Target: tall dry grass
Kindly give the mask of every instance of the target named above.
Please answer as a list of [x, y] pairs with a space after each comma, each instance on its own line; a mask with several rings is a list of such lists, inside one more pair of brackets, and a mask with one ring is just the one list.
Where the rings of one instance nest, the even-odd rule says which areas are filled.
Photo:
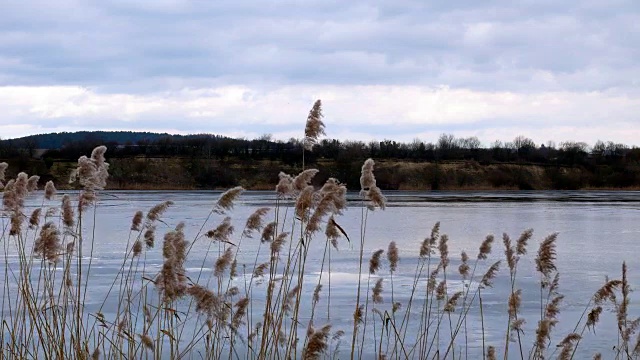
[[[22, 173], [4, 183], [1, 245], [4, 250], [1, 347], [2, 358], [87, 359], [145, 358], [272, 359], [366, 358], [437, 359], [477, 358], [479, 354], [469, 353], [471, 344], [482, 344], [482, 358], [561, 359], [580, 358], [578, 350], [586, 333], [593, 332], [606, 309], [614, 312], [619, 340], [613, 345], [616, 358], [637, 358], [640, 354], [639, 319], [629, 317], [630, 290], [625, 263], [619, 279], [608, 279], [589, 301], [575, 327], [559, 343], [551, 343], [562, 307], [556, 249], [557, 233], [543, 238], [533, 258], [539, 282], [536, 293], [527, 293], [520, 287], [519, 270], [522, 258], [528, 256], [533, 230], [526, 230], [514, 241], [507, 233], [502, 236], [502, 251], [498, 251], [494, 236], [488, 235], [479, 244], [477, 253], [462, 252], [458, 261], [449, 252], [449, 238], [437, 222], [416, 249], [400, 249], [394, 240], [386, 248], [365, 254], [369, 215], [374, 211], [384, 211], [388, 202], [376, 183], [372, 158], [362, 165], [360, 201], [349, 205], [360, 209], [360, 234], [348, 234], [339, 223], [347, 206], [346, 186], [331, 177], [320, 189], [310, 185], [318, 170], [306, 169], [294, 176], [281, 172], [275, 188], [275, 206], [258, 208], [238, 230], [229, 215], [244, 189], [238, 186], [219, 195], [194, 236], [187, 236], [183, 222], [169, 226], [162, 218], [175, 204], [169, 200], [132, 214], [127, 243], [127, 249], [98, 310], [89, 310], [85, 305], [93, 279], [94, 246], [101, 236], [83, 225], [90, 216], [94, 225], [101, 191], [107, 183], [109, 165], [105, 160], [106, 147], [100, 146], [89, 157], [81, 157], [71, 179], [82, 189], [76, 195], [57, 195], [53, 183], [47, 183], [42, 194], [37, 189], [38, 178]], [[332, 324], [338, 317], [331, 305], [332, 253], [339, 248], [350, 248], [358, 253], [358, 283], [354, 290], [351, 326], [338, 329]], [[501, 343], [488, 343], [484, 296], [498, 279], [507, 281], [507, 318]], [[305, 141], [311, 145], [324, 130], [319, 100], [309, 114]], [[414, 264], [409, 295], [398, 297], [397, 268], [404, 261]], [[312, 242], [324, 248], [317, 281], [310, 283], [307, 274]], [[197, 243], [208, 248], [202, 260], [199, 273], [189, 275], [185, 267]], [[259, 242], [254, 261], [239, 263], [246, 241]], [[520, 310], [524, 301], [535, 301], [541, 310], [536, 318], [524, 318]], [[534, 343], [522, 340], [525, 322], [536, 324]], [[157, 268], [148, 264], [147, 257], [152, 251], [162, 255], [162, 264]], [[41, 203], [31, 214], [24, 213], [27, 196]], [[472, 315], [481, 322], [480, 334], [468, 331]], [[6, 163], [0, 164], [0, 180], [4, 181]]]

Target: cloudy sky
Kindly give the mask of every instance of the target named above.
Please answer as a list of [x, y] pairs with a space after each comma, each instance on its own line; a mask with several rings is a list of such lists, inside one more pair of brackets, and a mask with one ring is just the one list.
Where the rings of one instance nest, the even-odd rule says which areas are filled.
[[39, 133], [86, 130], [138, 130], [177, 133], [211, 133], [250, 138], [272, 133], [276, 139], [301, 138], [307, 114], [315, 99], [323, 99], [327, 137], [362, 140], [378, 139], [435, 141], [440, 133], [478, 137], [486, 144], [523, 134], [539, 142], [572, 140], [592, 143], [599, 139], [640, 145], [640, 2], [634, 0], [427, 1], [423, 0], [331, 1], [156, 0], [152, 1], [0, 0], [0, 139]]

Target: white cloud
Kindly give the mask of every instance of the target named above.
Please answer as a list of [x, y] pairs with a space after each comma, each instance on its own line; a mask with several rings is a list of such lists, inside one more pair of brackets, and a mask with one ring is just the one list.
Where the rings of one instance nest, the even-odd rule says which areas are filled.
[[[272, 132], [277, 138], [286, 139], [300, 133], [309, 108], [317, 97], [323, 100], [328, 136], [345, 139], [380, 139], [409, 140], [419, 134], [434, 139], [441, 132], [451, 132], [458, 136], [477, 135], [487, 142], [498, 139], [509, 140], [519, 133], [545, 141], [581, 140], [594, 141], [603, 135], [612, 140], [634, 143], [639, 136], [629, 126], [639, 127], [640, 98], [614, 92], [551, 92], [527, 93], [479, 91], [444, 87], [432, 88], [412, 86], [288, 86], [266, 90], [237, 85], [212, 88], [187, 89], [146, 94], [104, 94], [85, 88], [69, 86], [29, 87], [0, 87], [0, 112], [6, 115], [0, 121], [3, 137], [21, 136], [39, 128], [38, 132], [80, 129], [149, 129], [162, 132], [174, 130], [180, 133], [212, 132], [233, 136], [250, 137]], [[625, 131], [611, 131], [617, 126], [625, 126]], [[32, 124], [20, 126], [14, 124]]]

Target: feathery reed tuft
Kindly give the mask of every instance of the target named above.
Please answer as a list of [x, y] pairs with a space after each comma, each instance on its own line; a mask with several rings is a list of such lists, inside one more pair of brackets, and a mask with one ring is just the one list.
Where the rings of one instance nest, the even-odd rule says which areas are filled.
[[152, 207], [147, 214], [146, 218], [147, 218], [148, 223], [151, 223], [157, 221], [163, 213], [167, 210], [169, 206], [173, 205], [174, 203], [175, 202], [169, 200], [158, 204]]
[[53, 222], [47, 222], [41, 229], [39, 235], [34, 244], [34, 251], [36, 255], [47, 260], [52, 263], [57, 262], [62, 251], [60, 239], [60, 233]]
[[45, 185], [45, 199], [48, 200], [52, 200], [54, 197], [57, 191], [53, 182], [54, 181], [48, 181]]
[[245, 191], [244, 187], [238, 186], [228, 190], [221, 194], [219, 198], [214, 207], [213, 212], [220, 214], [224, 214], [233, 208], [235, 200], [239, 197], [241, 193]]
[[29, 219], [29, 228], [33, 229], [37, 227], [39, 225], [41, 212], [42, 212], [42, 208], [36, 208], [31, 214], [30, 218]]
[[230, 247], [227, 247], [224, 253], [217, 259], [215, 263], [214, 276], [218, 277], [222, 275], [226, 269], [230, 265], [233, 260], [233, 252]]
[[134, 216], [132, 219], [132, 224], [130, 229], [133, 231], [140, 231], [140, 227], [144, 216], [142, 211], [138, 210], [134, 215]]
[[230, 241], [230, 236], [234, 233], [234, 228], [231, 224], [231, 217], [225, 217], [221, 223], [214, 229], [207, 232], [205, 236], [213, 240], [213, 241], [228, 242]]
[[552, 272], [556, 270], [555, 262], [556, 258], [556, 246], [555, 242], [557, 238], [558, 233], [553, 233], [545, 238], [540, 245], [538, 252], [537, 258], [535, 260], [536, 265], [536, 269], [546, 278], [550, 278]]
[[433, 252], [433, 248], [438, 240], [439, 238], [440, 222], [436, 222], [431, 231], [430, 237], [424, 239], [421, 245], [419, 256], [423, 258], [430, 256]]
[[27, 181], [27, 191], [30, 192], [37, 190], [38, 182], [41, 176], [33, 175], [29, 177]]
[[372, 299], [373, 303], [378, 304], [383, 302], [383, 299], [381, 295], [383, 290], [383, 285], [382, 287], [383, 280], [384, 279], [380, 278], [376, 281], [375, 285], [372, 290]]
[[321, 118], [323, 117], [322, 112], [322, 103], [320, 99], [317, 99], [314, 104], [308, 115], [305, 127], [305, 131], [304, 146], [306, 150], [311, 151], [313, 147], [317, 142], [319, 136], [325, 134], [325, 126]]
[[394, 272], [395, 271], [397, 270], [397, 266], [399, 261], [399, 251], [395, 241], [391, 241], [388, 246], [387, 255], [387, 259], [388, 257], [390, 271]]
[[270, 209], [266, 207], [262, 207], [257, 209], [248, 217], [245, 225], [245, 229], [243, 231], [243, 235], [250, 238], [254, 231], [259, 231], [263, 226], [263, 219], [266, 214]]
[[377, 249], [372, 255], [369, 262], [369, 272], [370, 274], [374, 274], [378, 271], [380, 267], [381, 257], [384, 252], [385, 251], [381, 249]]
[[480, 282], [480, 285], [484, 287], [492, 287], [492, 282], [496, 275], [499, 269], [500, 263], [502, 261], [497, 261], [489, 267], [489, 268], [485, 273], [482, 278]]
[[331, 329], [331, 325], [328, 324], [319, 329], [311, 329], [312, 334], [309, 338], [308, 343], [306, 347], [303, 351], [302, 360], [315, 360], [320, 359], [322, 354], [327, 350], [328, 345], [327, 343]]

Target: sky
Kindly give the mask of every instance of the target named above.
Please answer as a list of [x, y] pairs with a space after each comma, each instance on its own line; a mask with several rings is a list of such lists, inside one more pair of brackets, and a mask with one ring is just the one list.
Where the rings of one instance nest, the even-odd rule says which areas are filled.
[[282, 140], [302, 138], [307, 115], [315, 99], [322, 99], [327, 138], [358, 140], [435, 141], [442, 132], [460, 137], [476, 136], [486, 145], [524, 135], [538, 143], [607, 140], [640, 146], [640, 2], [636, 0], [425, 1], [399, 0], [360, 1], [312, 0], [308, 1], [176, 0], [133, 1], [127, 0], [78, 1], [74, 0], [0, 0], [0, 139], [52, 132], [91, 130], [122, 130], [164, 132], [179, 134], [208, 133], [251, 139], [267, 134]]

